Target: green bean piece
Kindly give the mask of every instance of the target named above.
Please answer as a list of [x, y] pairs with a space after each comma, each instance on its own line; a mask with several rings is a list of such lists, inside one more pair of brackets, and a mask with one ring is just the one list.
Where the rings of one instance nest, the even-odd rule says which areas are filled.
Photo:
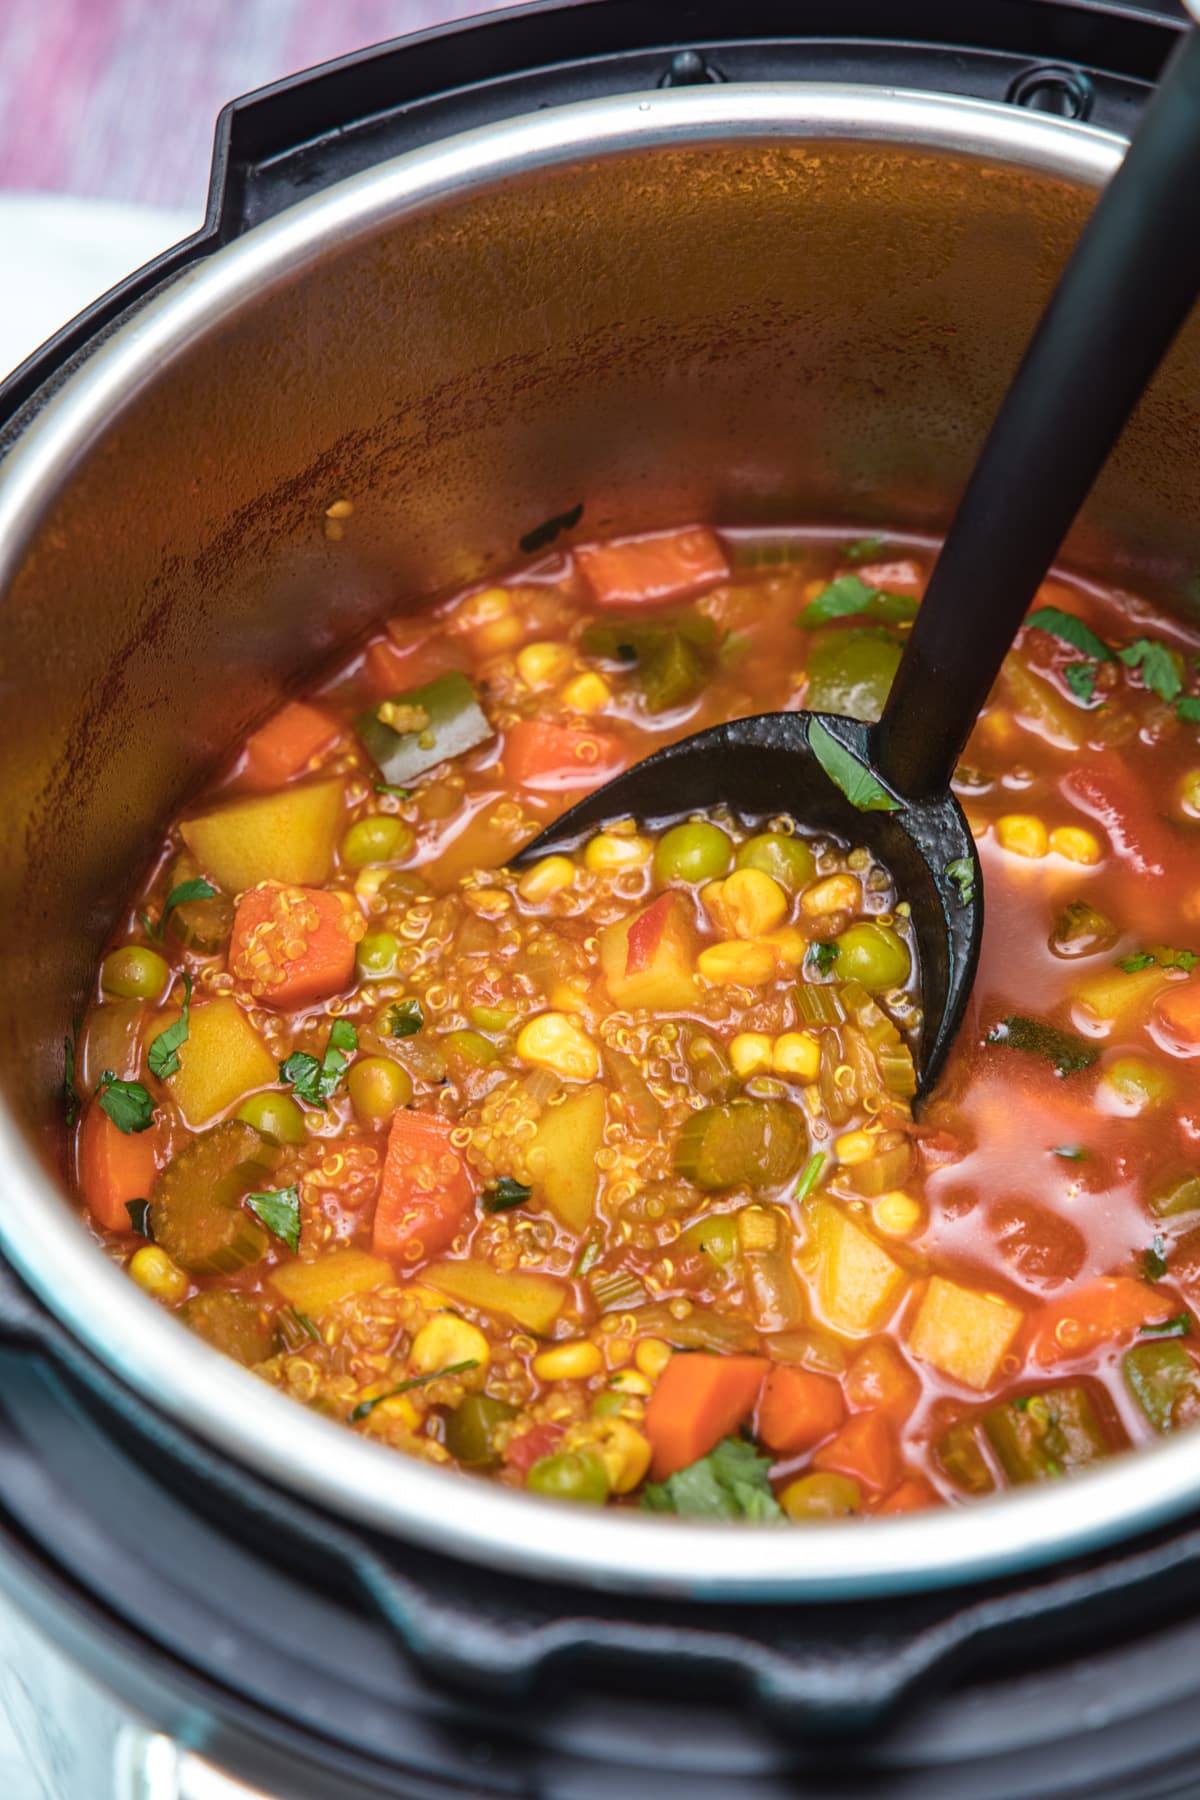
[[446, 1034], [440, 1041], [444, 1054], [454, 1061], [469, 1068], [484, 1068], [500, 1060], [501, 1052], [490, 1040], [475, 1030], [461, 1029]]
[[673, 1162], [677, 1174], [710, 1192], [745, 1183], [753, 1187], [776, 1185], [798, 1173], [807, 1149], [809, 1135], [799, 1110], [781, 1101], [740, 1098], [726, 1103], [706, 1106], [691, 1114], [678, 1135]]
[[464, 674], [448, 673], [418, 688], [402, 692], [356, 716], [354, 723], [357, 733], [389, 785], [404, 784], [450, 758], [456, 757], [492, 738], [494, 733], [477, 701], [474, 687]]
[[154, 1240], [179, 1266], [194, 1274], [229, 1274], [262, 1259], [270, 1241], [264, 1228], [241, 1204], [246, 1194], [263, 1186], [264, 1175], [274, 1167], [280, 1151], [245, 1121], [229, 1120], [189, 1139], [160, 1174], [152, 1195], [151, 1218]]
[[307, 1136], [303, 1110], [291, 1096], [273, 1091], [267, 1091], [252, 1095], [243, 1102], [236, 1114], [236, 1118], [250, 1125], [264, 1136], [281, 1144], [303, 1144]]
[[1200, 1410], [1200, 1367], [1178, 1340], [1139, 1343], [1126, 1352], [1122, 1360], [1122, 1369], [1126, 1383], [1154, 1430], [1160, 1434], [1167, 1434], [1193, 1421]]
[[975, 1425], [967, 1420], [961, 1420], [949, 1428], [938, 1441], [935, 1450], [938, 1462], [954, 1484], [967, 1493], [978, 1495], [995, 1489], [995, 1480], [979, 1442]]
[[788, 1518], [797, 1523], [803, 1523], [855, 1515], [863, 1509], [860, 1485], [850, 1477], [830, 1472], [820, 1472], [804, 1476], [790, 1483], [780, 1495], [780, 1502]]
[[445, 1422], [445, 1443], [452, 1456], [465, 1467], [483, 1468], [496, 1466], [501, 1458], [494, 1439], [499, 1426], [515, 1417], [518, 1409], [509, 1403], [483, 1393], [469, 1393], [459, 1405], [447, 1414]]
[[399, 940], [389, 931], [367, 932], [359, 942], [356, 954], [357, 967], [364, 977], [371, 980], [384, 979], [394, 973], [401, 948]]
[[735, 860], [738, 869], [753, 868], [768, 874], [790, 892], [795, 892], [809, 883], [815, 874], [815, 860], [809, 844], [800, 836], [779, 832], [764, 832], [750, 838], [739, 847]]
[[734, 848], [727, 834], [717, 826], [701, 821], [693, 821], [670, 828], [659, 840], [654, 853], [653, 868], [656, 879], [663, 883], [678, 881], [693, 884], [710, 881], [724, 875], [729, 868]]
[[983, 1414], [983, 1427], [1008, 1480], [1017, 1485], [1056, 1479], [1108, 1455], [1108, 1445], [1090, 1397], [1082, 1386], [1068, 1385], [1002, 1402]]
[[361, 868], [397, 860], [409, 854], [415, 841], [415, 834], [405, 822], [389, 814], [369, 814], [354, 822], [347, 830], [341, 841], [341, 858], [352, 867]]
[[273, 1324], [264, 1319], [260, 1308], [250, 1297], [222, 1289], [211, 1289], [196, 1295], [180, 1309], [180, 1316], [188, 1326], [215, 1348], [245, 1366], [250, 1367], [269, 1359], [278, 1350], [278, 1334]]
[[610, 1484], [606, 1468], [599, 1456], [589, 1450], [559, 1452], [539, 1459], [529, 1470], [526, 1485], [530, 1491], [554, 1498], [598, 1504], [602, 1504], [608, 1499]]
[[170, 971], [166, 960], [152, 949], [130, 944], [112, 952], [104, 959], [101, 968], [101, 986], [106, 993], [124, 999], [157, 999], [165, 989]]
[[393, 1059], [382, 1056], [372, 1056], [360, 1060], [353, 1065], [346, 1078], [347, 1089], [356, 1113], [364, 1121], [377, 1121], [389, 1118], [401, 1107], [406, 1105], [412, 1100], [413, 1084], [408, 1071]]
[[808, 656], [805, 706], [812, 710], [835, 713], [870, 722], [878, 721], [901, 657], [901, 646], [881, 629], [830, 629], [819, 633]]
[[836, 938], [838, 956], [836, 970], [839, 978], [857, 980], [870, 992], [879, 992], [902, 987], [911, 974], [911, 957], [903, 939], [889, 927], [872, 922], [865, 921], [852, 924]]

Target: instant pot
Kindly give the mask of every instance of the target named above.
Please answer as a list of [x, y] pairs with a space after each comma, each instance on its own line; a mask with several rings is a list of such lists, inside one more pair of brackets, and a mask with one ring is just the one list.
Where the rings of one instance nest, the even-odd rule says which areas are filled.
[[[374, 620], [510, 566], [582, 503], [581, 536], [685, 522], [942, 529], [1034, 319], [1183, 26], [1182, 15], [1074, 0], [696, 0], [696, 4], [583, 0], [523, 8], [351, 57], [232, 104], [221, 117], [205, 228], [98, 302], [0, 387], [0, 775], [5, 823], [0, 954], [0, 1697], [54, 1800], [355, 1800], [365, 1796], [744, 1797], [1154, 1800], [1200, 1794], [1200, 1433], [1189, 1433], [1057, 1486], [892, 1521], [777, 1532], [581, 1511], [410, 1462], [303, 1411], [184, 1332], [105, 1260], [63, 1197], [62, 1046], [132, 869], [236, 738]], [[1183, 611], [1200, 612], [1200, 320], [1164, 365], [1072, 536], [1065, 560]], [[354, 503], [342, 533], [324, 530], [335, 501]]]

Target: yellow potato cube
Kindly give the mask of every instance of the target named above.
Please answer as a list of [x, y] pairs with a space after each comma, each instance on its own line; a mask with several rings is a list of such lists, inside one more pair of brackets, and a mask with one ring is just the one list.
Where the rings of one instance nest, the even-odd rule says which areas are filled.
[[695, 936], [688, 906], [677, 893], [664, 894], [631, 918], [606, 927], [598, 934], [600, 959], [606, 987], [615, 1006], [631, 1010], [640, 1008], [666, 1012], [686, 1009], [696, 1001], [697, 989], [693, 971]]
[[165, 1082], [189, 1126], [196, 1129], [215, 1119], [250, 1092], [278, 1081], [278, 1065], [234, 998], [222, 996], [191, 1007], [188, 1038], [178, 1051], [179, 1070]]
[[238, 894], [264, 881], [298, 885], [322, 885], [330, 874], [335, 842], [342, 819], [343, 782], [337, 780], [288, 785], [279, 791], [240, 799], [181, 823], [183, 839], [207, 875], [228, 892]]
[[1021, 1310], [996, 1296], [960, 1286], [937, 1275], [930, 1280], [909, 1338], [910, 1353], [970, 1388], [983, 1392], [993, 1381], [1000, 1362], [1024, 1320]]
[[499, 1272], [486, 1263], [446, 1259], [429, 1265], [423, 1272], [423, 1281], [459, 1303], [486, 1314], [506, 1317], [536, 1336], [547, 1336], [568, 1297], [566, 1285], [552, 1276], [521, 1271]]
[[382, 1287], [396, 1285], [396, 1276], [389, 1262], [357, 1249], [345, 1248], [323, 1253], [311, 1262], [290, 1262], [273, 1269], [270, 1276], [271, 1284], [289, 1304], [317, 1320], [344, 1299]]
[[543, 1199], [567, 1229], [581, 1234], [591, 1221], [599, 1179], [596, 1157], [602, 1146], [606, 1114], [605, 1088], [595, 1085], [569, 1095], [560, 1105], [549, 1107], [542, 1116], [528, 1156], [530, 1172]]
[[809, 1234], [809, 1260], [814, 1264], [815, 1290], [820, 1309], [829, 1325], [850, 1335], [865, 1335], [879, 1327], [893, 1309], [905, 1284], [905, 1271], [876, 1241], [833, 1202], [816, 1198], [804, 1204]]

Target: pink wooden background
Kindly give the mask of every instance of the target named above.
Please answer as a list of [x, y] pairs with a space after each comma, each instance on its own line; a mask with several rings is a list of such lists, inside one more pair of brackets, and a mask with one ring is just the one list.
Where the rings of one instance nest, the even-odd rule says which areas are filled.
[[500, 7], [505, 0], [0, 0], [0, 189], [68, 193], [201, 212], [215, 116], [226, 100], [313, 64], [375, 42]]

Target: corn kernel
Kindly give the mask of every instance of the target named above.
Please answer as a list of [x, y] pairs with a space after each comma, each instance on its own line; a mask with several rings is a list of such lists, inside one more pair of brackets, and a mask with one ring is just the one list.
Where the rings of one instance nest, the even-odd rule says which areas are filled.
[[418, 1332], [411, 1347], [409, 1361], [412, 1371], [419, 1375], [432, 1374], [457, 1363], [474, 1362], [479, 1370], [485, 1369], [490, 1361], [490, 1346], [484, 1333], [471, 1323], [447, 1312], [438, 1312]]
[[533, 1359], [532, 1368], [538, 1379], [546, 1381], [571, 1380], [585, 1380], [598, 1373], [604, 1366], [604, 1358], [598, 1347], [587, 1339], [554, 1346], [540, 1353]]
[[862, 888], [858, 878], [839, 873], [819, 881], [805, 891], [801, 897], [801, 909], [810, 916], [821, 916], [844, 911], [858, 912], [862, 905]]
[[530, 1020], [518, 1034], [515, 1047], [519, 1057], [524, 1061], [570, 1080], [585, 1081], [595, 1080], [600, 1072], [600, 1057], [595, 1044], [574, 1021], [560, 1012], [545, 1012]]
[[1194, 817], [1200, 817], [1200, 769], [1194, 769], [1186, 773], [1181, 779], [1179, 787], [1180, 802], [1184, 811]]
[[511, 596], [508, 590], [501, 587], [491, 587], [471, 596], [458, 609], [457, 622], [460, 627], [471, 630], [504, 617], [511, 612]]
[[653, 1338], [644, 1338], [639, 1340], [635, 1348], [634, 1359], [638, 1370], [652, 1382], [657, 1381], [673, 1354], [671, 1347], [661, 1339]]
[[[416, 1432], [422, 1421], [422, 1415], [407, 1394], [391, 1394], [377, 1400], [367, 1418], [368, 1430], [379, 1432], [381, 1427], [398, 1424], [408, 1432]], [[365, 1398], [374, 1399], [375, 1395], [368, 1393]]]
[[627, 1397], [645, 1398], [651, 1393], [651, 1385], [646, 1376], [635, 1368], [623, 1368], [612, 1375], [609, 1386], [616, 1392]]
[[902, 1190], [895, 1190], [884, 1194], [874, 1201], [872, 1208], [874, 1223], [881, 1232], [894, 1237], [907, 1237], [917, 1229], [923, 1219], [923, 1209], [918, 1201]]
[[570, 648], [566, 644], [550, 642], [535, 642], [522, 648], [516, 658], [517, 671], [522, 681], [529, 687], [535, 689], [556, 684], [566, 678], [572, 669], [573, 657]]
[[472, 647], [478, 653], [484, 655], [496, 655], [512, 648], [522, 640], [525, 628], [520, 618], [513, 614], [482, 625], [471, 632]]
[[575, 881], [575, 866], [568, 857], [561, 855], [552, 855], [538, 861], [518, 880], [517, 891], [522, 898], [538, 904], [557, 892], [569, 889]]
[[588, 1449], [594, 1451], [604, 1463], [609, 1476], [611, 1492], [618, 1494], [629, 1492], [642, 1480], [648, 1470], [651, 1458], [651, 1444], [636, 1428], [619, 1417], [589, 1420], [570, 1427], [564, 1436], [563, 1445], [568, 1450]]
[[603, 711], [611, 699], [611, 689], [602, 676], [593, 671], [586, 671], [573, 678], [562, 690], [561, 697], [563, 704], [576, 713], [590, 714]]
[[1045, 825], [1040, 818], [1033, 815], [1007, 814], [998, 819], [996, 827], [998, 841], [1006, 851], [1028, 858], [1041, 858], [1048, 852], [1049, 840]]
[[839, 1161], [850, 1166], [865, 1161], [875, 1154], [876, 1145], [873, 1135], [865, 1130], [854, 1130], [843, 1134], [835, 1140], [834, 1148]]
[[702, 890], [702, 902], [719, 929], [732, 936], [747, 939], [756, 937], [779, 926], [787, 915], [788, 899], [783, 887], [764, 871], [754, 868], [736, 870], [724, 880], [710, 883]]
[[189, 1282], [187, 1277], [159, 1246], [147, 1245], [136, 1250], [129, 1264], [129, 1273], [136, 1284], [152, 1297], [165, 1303], [175, 1305], [182, 1301], [188, 1292]]
[[730, 1058], [736, 1073], [744, 1079], [754, 1075], [769, 1072], [772, 1065], [772, 1040], [768, 1035], [754, 1032], [744, 1032], [736, 1035], [730, 1044]]
[[769, 982], [776, 976], [776, 961], [769, 948], [761, 943], [735, 939], [710, 946], [702, 950], [697, 959], [697, 970], [704, 980], [717, 985], [760, 986]]
[[758, 941], [769, 947], [782, 967], [794, 969], [801, 967], [808, 952], [809, 939], [794, 925], [785, 925], [773, 931], [762, 934]]
[[1057, 827], [1049, 833], [1049, 846], [1051, 851], [1074, 863], [1091, 865], [1100, 862], [1102, 854], [1100, 843], [1093, 833], [1083, 828], [1072, 826]]
[[793, 1032], [783, 1034], [776, 1039], [772, 1049], [771, 1066], [774, 1073], [807, 1081], [815, 1080], [820, 1062], [820, 1048], [817, 1038], [810, 1032]]
[[584, 851], [585, 866], [591, 873], [608, 873], [643, 864], [648, 861], [654, 848], [648, 839], [637, 834], [624, 834], [612, 832], [602, 832], [588, 842]]

